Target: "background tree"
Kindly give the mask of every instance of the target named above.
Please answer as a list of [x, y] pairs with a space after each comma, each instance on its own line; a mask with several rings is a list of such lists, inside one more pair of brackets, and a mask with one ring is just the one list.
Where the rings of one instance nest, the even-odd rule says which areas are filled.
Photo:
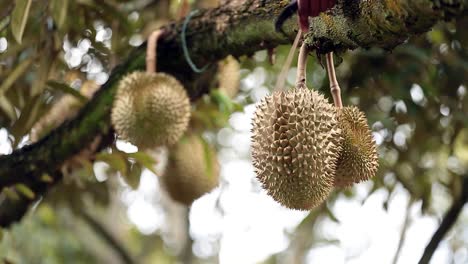
[[[115, 0], [65, 1], [0, 0], [0, 153], [0, 225], [5, 227], [0, 245], [0, 259], [8, 263], [103, 263], [171, 263], [177, 261], [188, 263], [234, 262], [299, 263], [315, 260], [320, 263], [321, 251], [327, 255], [326, 262], [341, 261], [364, 263], [365, 257], [379, 242], [356, 236], [351, 240], [360, 246], [350, 247], [341, 232], [329, 233], [330, 228], [340, 230], [350, 225], [359, 230], [359, 223], [347, 221], [350, 208], [363, 211], [361, 223], [374, 223], [376, 229], [368, 225], [369, 232], [393, 227], [378, 226], [377, 216], [364, 211], [369, 208], [390, 217], [397, 211], [406, 212], [393, 221], [401, 233], [386, 254], [380, 256], [385, 263], [415, 261], [421, 257], [421, 263], [428, 263], [443, 238], [438, 260], [462, 264], [467, 261], [466, 212], [463, 207], [468, 198], [467, 57], [466, 15], [468, 3], [464, 0], [456, 1], [342, 1], [330, 12], [311, 21], [311, 33], [306, 36], [306, 42], [320, 53], [336, 51], [342, 59], [338, 72], [343, 91], [344, 103], [357, 105], [366, 113], [379, 149], [380, 169], [374, 180], [346, 190], [336, 190], [326, 203], [310, 212], [302, 213], [282, 209], [262, 193], [249, 165], [249, 122], [254, 104], [272, 88], [290, 46], [276, 48], [276, 63], [271, 65], [266, 50], [289, 43], [294, 35], [295, 17], [284, 26], [289, 38], [273, 31], [273, 20], [288, 1], [225, 1], [218, 9], [216, 1], [119, 1]], [[205, 140], [217, 147], [223, 170], [220, 188], [195, 202], [190, 211], [169, 199], [153, 174], [163, 163], [164, 153], [142, 152], [115, 139], [110, 122], [110, 110], [117, 83], [125, 74], [144, 67], [145, 39], [151, 31], [162, 26], [168, 31], [158, 48], [158, 69], [173, 74], [184, 84], [196, 109], [194, 127], [203, 133]], [[230, 54], [240, 59], [242, 79], [240, 93], [232, 100], [218, 91], [220, 81], [213, 77], [220, 67], [217, 62]], [[190, 4], [191, 9], [214, 8], [193, 13], [185, 31], [189, 55], [196, 65], [209, 67], [202, 73], [193, 72], [183, 52], [181, 37], [184, 26], [182, 16]], [[329, 96], [324, 70], [316, 59], [311, 59], [308, 73], [311, 86]], [[228, 242], [233, 233], [241, 233], [240, 228], [250, 228], [256, 241], [262, 241], [266, 246], [253, 245], [254, 253]], [[418, 240], [413, 231], [427, 221], [439, 221], [440, 225], [436, 231], [433, 225], [425, 230], [432, 238]], [[268, 236], [281, 229], [284, 242], [280, 247]], [[258, 223], [263, 213], [272, 224]], [[230, 219], [246, 219], [244, 223], [230, 224]], [[266, 209], [252, 209], [250, 205], [264, 205]], [[261, 225], [268, 227], [264, 233], [259, 232]], [[331, 248], [340, 254], [328, 254]], [[413, 249], [416, 259], [407, 249]]]

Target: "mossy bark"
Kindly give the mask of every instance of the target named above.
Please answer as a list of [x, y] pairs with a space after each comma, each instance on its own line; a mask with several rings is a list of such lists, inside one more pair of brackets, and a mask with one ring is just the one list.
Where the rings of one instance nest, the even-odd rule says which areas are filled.
[[[184, 58], [181, 43], [182, 22], [172, 23], [163, 28], [167, 31], [158, 46], [158, 70], [172, 74], [184, 84], [192, 100], [196, 99], [211, 88], [206, 84], [216, 69], [215, 62], [230, 54], [237, 56], [252, 54], [256, 51], [292, 42], [296, 27], [296, 18], [290, 19], [284, 27], [288, 36], [275, 32], [273, 24], [276, 17], [289, 1], [245, 0], [239, 6], [236, 1], [219, 8], [201, 11], [192, 17], [188, 24], [186, 34], [187, 45], [192, 59], [197, 66], [210, 65], [205, 73], [199, 74], [192, 71]], [[373, 0], [369, 1], [343, 0], [329, 12], [311, 20], [310, 30], [306, 37], [306, 42], [321, 53], [337, 50], [376, 47], [390, 49], [402, 43], [411, 36], [427, 31], [438, 21], [453, 18], [467, 13], [468, 0]], [[0, 156], [0, 188], [23, 182], [36, 193], [36, 198], [53, 185], [53, 181], [60, 180], [59, 168], [67, 161], [91, 144], [96, 137], [100, 137], [110, 144], [113, 138], [113, 133], [110, 121], [110, 114], [117, 83], [125, 74], [137, 70], [143, 70], [145, 65], [145, 43], [132, 52], [126, 61], [113, 70], [109, 79], [82, 110], [76, 118], [63, 124], [37, 143], [15, 150], [12, 154]], [[8, 226], [14, 221], [20, 219], [29, 204], [33, 202], [28, 200], [11, 201], [4, 195], [0, 195], [0, 226]], [[52, 175], [52, 183], [43, 181], [44, 174]]]

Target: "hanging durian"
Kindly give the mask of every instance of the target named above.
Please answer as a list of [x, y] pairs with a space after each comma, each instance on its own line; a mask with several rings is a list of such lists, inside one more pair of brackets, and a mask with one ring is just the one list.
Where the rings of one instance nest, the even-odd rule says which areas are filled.
[[185, 90], [181, 84], [173, 77], [164, 73], [133, 72], [127, 76], [120, 82], [115, 99], [111, 117], [113, 125], [117, 133], [122, 139], [126, 140], [139, 147], [148, 148], [164, 145], [171, 145], [177, 142], [186, 130], [190, 116], [190, 103]]
[[156, 65], [156, 57], [155, 53], [157, 40], [163, 31], [155, 31], [150, 37], [148, 41], [147, 56], [147, 72], [134, 72], [124, 77], [119, 84], [112, 109], [111, 118], [112, 123], [118, 135], [122, 138], [141, 148], [152, 148], [164, 145], [171, 145], [176, 143], [184, 133], [188, 125], [190, 117], [190, 103], [186, 91], [180, 82], [170, 75], [163, 73], [155, 73]]
[[289, 208], [303, 210], [308, 210], [318, 205], [326, 199], [332, 189], [341, 136], [337, 123], [334, 107], [321, 95], [317, 92], [306, 88], [297, 88], [284, 92], [279, 90], [261, 101], [256, 110], [253, 122], [252, 151], [253, 162], [257, 176], [263, 187], [274, 200]]
[[163, 185], [168, 192], [172, 199], [186, 205], [189, 205], [204, 194], [209, 192], [217, 186], [219, 181], [219, 164], [217, 159], [215, 150], [212, 148], [196, 134], [190, 134], [182, 138], [174, 147], [169, 150], [169, 155], [168, 162], [166, 169], [161, 178]]
[[219, 89], [223, 92], [230, 98], [234, 98], [239, 91], [240, 81], [240, 65], [238, 61], [232, 56], [228, 56], [223, 60], [218, 63], [218, 73]]
[[365, 114], [356, 107], [352, 106], [348, 106], [338, 110], [338, 122], [343, 135], [342, 148], [338, 159], [334, 185], [337, 187], [347, 187], [359, 182], [367, 180], [375, 176], [378, 168], [378, 156], [375, 141], [374, 141], [366, 119]]

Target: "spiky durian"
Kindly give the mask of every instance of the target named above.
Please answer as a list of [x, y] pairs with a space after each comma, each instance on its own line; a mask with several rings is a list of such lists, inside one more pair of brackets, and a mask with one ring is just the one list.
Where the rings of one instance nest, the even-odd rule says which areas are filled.
[[215, 151], [197, 135], [190, 134], [179, 141], [174, 147], [170, 149], [169, 157], [165, 172], [162, 175], [162, 182], [172, 199], [186, 205], [189, 205], [204, 194], [209, 192], [217, 186], [219, 181], [219, 166]]
[[297, 88], [284, 92], [275, 92], [271, 95], [263, 99], [257, 107], [253, 121], [252, 152], [253, 163], [257, 176], [263, 187], [274, 200], [289, 208], [303, 210], [308, 210], [318, 205], [326, 199], [332, 189], [341, 138], [341, 132], [337, 125], [336, 110], [324, 97], [317, 92], [303, 88]]
[[171, 145], [176, 143], [186, 130], [190, 117], [190, 103], [186, 92], [182, 85], [173, 77], [167, 74], [158, 73], [135, 72], [128, 75], [120, 82], [114, 102], [111, 115], [112, 123], [118, 135], [123, 139], [128, 141], [141, 148], [150, 148], [165, 145]]
[[219, 68], [218, 73], [219, 89], [225, 93], [228, 97], [232, 98], [237, 95], [239, 91], [240, 79], [240, 65], [238, 61], [232, 56], [228, 56], [223, 60], [218, 63]]
[[338, 158], [334, 185], [337, 187], [347, 187], [359, 182], [367, 180], [375, 176], [378, 168], [378, 156], [375, 141], [374, 141], [364, 113], [354, 106], [339, 108], [338, 117], [339, 125], [342, 131], [343, 140], [341, 145], [342, 149]]

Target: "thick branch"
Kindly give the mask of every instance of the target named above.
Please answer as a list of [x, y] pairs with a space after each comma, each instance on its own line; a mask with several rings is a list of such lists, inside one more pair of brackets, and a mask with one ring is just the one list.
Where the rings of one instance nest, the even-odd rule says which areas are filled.
[[[192, 59], [198, 66], [211, 65], [205, 74], [194, 73], [189, 67], [183, 55], [180, 36], [183, 23], [174, 23], [165, 27], [166, 35], [158, 46], [158, 69], [173, 75], [183, 82], [191, 98], [196, 99], [210, 88], [208, 84], [216, 67], [215, 62], [229, 54], [239, 56], [290, 42], [288, 38], [274, 31], [273, 22], [281, 10], [289, 1], [246, 0], [241, 6], [231, 4], [215, 9], [203, 11], [193, 17], [187, 28], [187, 43]], [[467, 0], [382, 0], [366, 1], [344, 0], [328, 14], [313, 20], [308, 38], [309, 47], [317, 48], [321, 53], [336, 49], [353, 49], [359, 47], [379, 47], [389, 49], [401, 43], [412, 35], [427, 31], [439, 20], [462, 14], [467, 11]], [[112, 71], [109, 79], [74, 120], [65, 123], [39, 142], [15, 151], [11, 155], [0, 156], [0, 188], [18, 183], [24, 183], [31, 187], [37, 186], [43, 174], [55, 175], [61, 165], [91, 143], [96, 137], [109, 138], [112, 134], [110, 119], [110, 112], [117, 83], [125, 74], [137, 70], [143, 70], [145, 62], [145, 44], [133, 51], [127, 60]], [[296, 35], [293, 31], [296, 19], [289, 19], [286, 31], [291, 39]], [[1, 226], [9, 225], [13, 219], [1, 219]], [[0, 213], [2, 217], [9, 214], [2, 211], [4, 203], [0, 201]], [[40, 194], [48, 188], [32, 189]]]
[[462, 189], [459, 198], [454, 201], [451, 207], [444, 217], [440, 225], [434, 234], [429, 243], [426, 247], [422, 256], [418, 264], [425, 264], [429, 263], [431, 259], [439, 244], [448, 232], [456, 222], [459, 216], [462, 211], [464, 206], [468, 201], [468, 175], [464, 175], [462, 182]]

